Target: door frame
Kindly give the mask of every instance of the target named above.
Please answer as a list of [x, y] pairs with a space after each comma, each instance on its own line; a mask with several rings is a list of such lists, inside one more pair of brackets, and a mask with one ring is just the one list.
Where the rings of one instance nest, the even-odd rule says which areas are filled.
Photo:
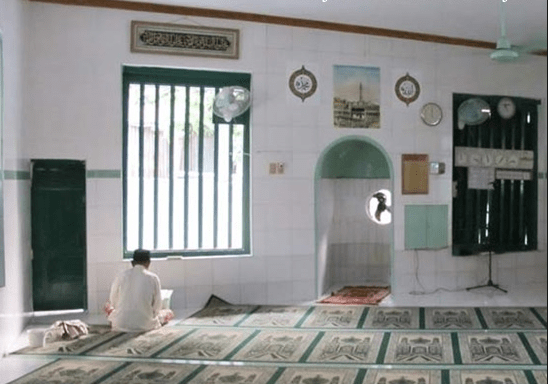
[[[33, 239], [34, 237], [32, 233], [33, 227], [32, 207], [33, 193], [33, 175], [34, 167], [37, 162], [49, 162], [53, 163], [57, 162], [61, 163], [63, 162], [77, 164], [83, 166], [83, 233], [83, 252], [82, 265], [83, 271], [82, 275], [83, 293], [81, 300], [82, 304], [79, 308], [61, 309], [50, 309], [54, 311], [60, 310], [65, 311], [82, 310], [87, 311], [89, 306], [88, 295], [88, 262], [87, 253], [88, 253], [87, 244], [87, 169], [85, 160], [73, 159], [41, 158], [34, 158], [30, 160], [31, 168], [30, 187], [31, 219], [30, 217], [31, 232], [31, 243], [32, 261], [31, 259], [32, 268], [34, 269], [34, 250]], [[33, 293], [33, 301], [32, 305], [33, 311], [35, 311], [34, 296], [35, 285], [34, 278], [34, 270], [32, 271], [32, 278], [31, 289]]]

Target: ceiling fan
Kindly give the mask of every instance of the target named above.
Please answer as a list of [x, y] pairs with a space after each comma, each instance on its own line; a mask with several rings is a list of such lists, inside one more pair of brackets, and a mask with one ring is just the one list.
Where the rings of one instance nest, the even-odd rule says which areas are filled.
[[506, 34], [506, 4], [507, 0], [500, 0], [500, 30], [501, 34], [496, 44], [496, 48], [490, 55], [491, 59], [498, 62], [510, 62], [519, 59], [524, 54], [530, 54], [537, 51], [546, 50], [546, 41], [533, 43], [526, 46], [520, 46], [512, 45]]

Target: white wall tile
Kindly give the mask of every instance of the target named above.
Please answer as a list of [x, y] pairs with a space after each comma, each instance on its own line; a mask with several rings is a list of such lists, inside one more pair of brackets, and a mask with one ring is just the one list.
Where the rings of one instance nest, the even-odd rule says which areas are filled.
[[258, 283], [263, 283], [267, 281], [267, 263], [266, 258], [257, 256], [252, 257], [243, 259], [240, 264], [240, 275], [239, 280], [241, 284]]
[[269, 282], [267, 285], [267, 304], [272, 305], [280, 304], [281, 305], [291, 303], [293, 302], [293, 289], [292, 282], [288, 281], [289, 282]]
[[292, 263], [291, 261], [291, 257], [287, 256], [266, 256], [267, 280], [269, 282], [282, 282], [291, 281], [292, 275], [291, 267]]
[[246, 304], [262, 304], [267, 303], [267, 283], [246, 283], [241, 285], [241, 303]]
[[204, 286], [211, 286], [213, 283], [213, 270], [212, 266], [213, 260], [211, 259], [198, 259], [196, 260], [187, 260], [185, 264], [185, 270], [184, 268], [185, 276], [184, 281], [185, 287], [189, 287], [201, 285]]
[[213, 282], [214, 286], [222, 286], [229, 285], [232, 283], [238, 283], [240, 274], [240, 260], [237, 258], [228, 258], [224, 259], [220, 259], [216, 260], [212, 265], [213, 271]]

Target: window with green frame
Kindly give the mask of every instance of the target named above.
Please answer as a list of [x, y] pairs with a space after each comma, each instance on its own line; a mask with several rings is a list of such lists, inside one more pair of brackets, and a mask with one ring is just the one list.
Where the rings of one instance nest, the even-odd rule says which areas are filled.
[[136, 248], [150, 249], [153, 257], [184, 256], [242, 255], [250, 253], [250, 153], [249, 110], [228, 123], [214, 116], [212, 110], [214, 98], [222, 87], [237, 85], [250, 89], [251, 75], [245, 73], [125, 66], [123, 70], [123, 230], [124, 256], [129, 258]]
[[[468, 256], [490, 251], [497, 253], [529, 251], [537, 250], [538, 244], [538, 172], [538, 110], [539, 100], [516, 97], [511, 97], [516, 109], [512, 116], [503, 117], [500, 113], [501, 102], [507, 100], [508, 96], [461, 94], [454, 93], [453, 98], [453, 179], [454, 187], [452, 220], [453, 242], [453, 256]], [[488, 106], [481, 110], [489, 117], [483, 122], [476, 125], [461, 124], [458, 120], [460, 105], [471, 98], [481, 98]], [[470, 155], [466, 166], [457, 164], [456, 152], [457, 148], [472, 149], [475, 159]], [[505, 159], [506, 153], [518, 160], [515, 165]], [[482, 175], [479, 179], [488, 185], [479, 186], [472, 178], [478, 179], [478, 174]], [[521, 160], [527, 160], [528, 165], [524, 166]], [[527, 153], [533, 154], [532, 158], [526, 157]]]

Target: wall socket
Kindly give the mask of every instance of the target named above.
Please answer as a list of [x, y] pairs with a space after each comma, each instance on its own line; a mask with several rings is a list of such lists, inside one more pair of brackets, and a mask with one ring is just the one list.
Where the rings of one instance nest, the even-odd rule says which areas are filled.
[[275, 162], [269, 164], [269, 174], [273, 175], [276, 174], [284, 174], [285, 170], [285, 164], [282, 162]]

